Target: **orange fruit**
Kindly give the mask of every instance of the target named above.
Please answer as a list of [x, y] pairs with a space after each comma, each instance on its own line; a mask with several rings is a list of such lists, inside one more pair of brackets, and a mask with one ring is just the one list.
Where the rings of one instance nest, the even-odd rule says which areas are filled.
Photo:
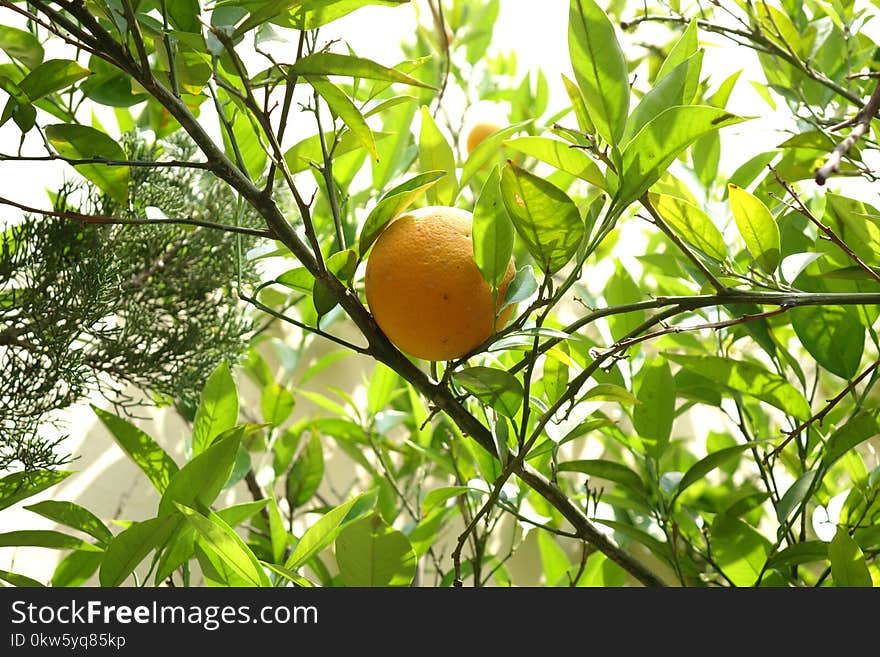
[[507, 324], [513, 311], [512, 305], [495, 316], [515, 271], [512, 257], [497, 295], [498, 305], [493, 305], [493, 294], [474, 261], [472, 236], [472, 214], [466, 210], [444, 206], [430, 206], [405, 213], [389, 224], [377, 239], [368, 258], [365, 274], [365, 288], [367, 303], [379, 327], [400, 350], [414, 357], [437, 361], [462, 357]]
[[490, 122], [479, 122], [473, 126], [467, 136], [466, 145], [467, 153], [471, 154], [476, 147], [489, 136], [502, 128], [498, 124]]

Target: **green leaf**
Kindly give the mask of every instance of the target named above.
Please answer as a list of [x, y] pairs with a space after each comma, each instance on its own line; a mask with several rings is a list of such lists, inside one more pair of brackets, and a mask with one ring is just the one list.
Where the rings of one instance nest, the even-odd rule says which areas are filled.
[[568, 386], [570, 369], [570, 359], [567, 354], [567, 349], [564, 344], [560, 347], [557, 347], [549, 351], [544, 362], [542, 376], [541, 380], [549, 401], [554, 402], [560, 398], [565, 392]]
[[281, 563], [284, 558], [284, 552], [288, 545], [290, 536], [285, 526], [285, 523], [273, 493], [270, 495], [268, 507], [268, 520], [272, 559], [273, 563]]
[[[300, 0], [293, 5], [287, 21], [281, 24], [289, 24], [299, 30], [312, 30], [336, 20], [364, 6], [373, 5], [395, 7], [405, 4], [410, 0]], [[269, 5], [277, 5], [277, 0], [270, 0]]]
[[484, 279], [493, 287], [497, 287], [506, 276], [513, 250], [515, 233], [514, 228], [507, 214], [500, 192], [500, 176], [496, 167], [488, 177], [475, 206], [472, 233], [473, 239], [474, 259]]
[[674, 498], [676, 498], [692, 485], [701, 480], [710, 472], [715, 469], [720, 467], [729, 461], [739, 456], [744, 451], [754, 447], [754, 443], [740, 444], [718, 450], [709, 454], [690, 467], [678, 483], [675, 493]]
[[38, 581], [26, 576], [5, 570], [0, 570], [0, 579], [16, 587], [44, 587], [44, 585]]
[[753, 586], [761, 573], [770, 550], [770, 542], [755, 529], [741, 520], [720, 513], [711, 526], [710, 530], [712, 553], [719, 567], [735, 586]]
[[679, 64], [661, 79], [657, 79], [654, 86], [641, 100], [628, 119], [621, 141], [621, 146], [631, 140], [651, 119], [672, 107], [690, 105], [697, 88], [702, 65], [703, 54], [701, 50]]
[[503, 200], [514, 226], [540, 269], [549, 275], [556, 273], [572, 258], [583, 238], [584, 228], [577, 207], [567, 194], [551, 183], [528, 172], [509, 162], [502, 171], [501, 190]]
[[622, 181], [613, 204], [615, 212], [619, 213], [647, 190], [664, 174], [675, 159], [703, 134], [746, 120], [724, 110], [708, 106], [690, 105], [669, 108], [649, 121], [628, 143], [622, 153]]
[[365, 587], [408, 586], [412, 581], [415, 574], [417, 558], [409, 541], [404, 534], [386, 525], [378, 515], [375, 514], [349, 524], [339, 534], [335, 542], [337, 562], [341, 577], [347, 586]]
[[[118, 143], [104, 133], [88, 126], [72, 124], [57, 124], [46, 126], [45, 133], [48, 140], [57, 153], [63, 157], [74, 159], [83, 159], [100, 158], [117, 161], [126, 159], [125, 153]], [[96, 164], [82, 164], [73, 166], [77, 171], [120, 204], [127, 205], [130, 170], [129, 166]]]
[[300, 58], [290, 69], [291, 72], [308, 77], [315, 76], [341, 75], [364, 79], [381, 80], [392, 82], [397, 82], [425, 88], [434, 88], [429, 85], [392, 68], [385, 67], [371, 60], [354, 56], [325, 52], [320, 52]]
[[206, 381], [200, 396], [200, 401], [193, 424], [192, 443], [192, 453], [195, 457], [210, 446], [215, 438], [225, 431], [236, 425], [239, 413], [239, 402], [237, 389], [228, 365], [225, 361], [219, 364]]
[[261, 176], [265, 168], [267, 160], [266, 151], [260, 140], [261, 130], [247, 110], [238, 104], [241, 102], [237, 98], [231, 99], [224, 89], [220, 89], [218, 95], [222, 103], [231, 109], [227, 115], [227, 119], [231, 126], [235, 144], [225, 128], [221, 131], [221, 135], [225, 153], [229, 159], [238, 164], [239, 152], [245, 168], [245, 173], [252, 179], [256, 180]]
[[777, 521], [781, 524], [787, 523], [792, 512], [803, 504], [812, 490], [814, 481], [818, 473], [818, 470], [812, 470], [805, 473], [796, 480], [786, 491], [782, 496], [779, 503], [776, 508]]
[[305, 446], [302, 452], [295, 462], [287, 478], [286, 490], [287, 498], [291, 508], [299, 508], [315, 495], [324, 475], [324, 467], [323, 448], [319, 434], [313, 434]]
[[628, 405], [637, 404], [641, 403], [638, 398], [622, 387], [614, 384], [606, 383], [594, 385], [582, 398], [582, 401], [613, 401]]
[[[369, 493], [365, 493], [346, 502], [329, 511], [320, 519], [307, 529], [286, 561], [285, 568], [293, 571], [331, 543], [338, 535], [344, 526], [366, 513], [372, 505], [363, 504], [373, 496]], [[357, 507], [360, 512], [351, 513]], [[348, 517], [352, 514], [356, 517]]]
[[200, 5], [199, 0], [164, 0], [163, 6], [167, 9], [167, 18], [172, 27], [185, 32], [194, 33], [199, 33], [201, 29], [201, 23], [199, 19], [200, 9]]
[[472, 489], [468, 486], [448, 486], [435, 489], [428, 492], [425, 496], [422, 502], [422, 516], [428, 516], [433, 509], [443, 504], [450, 499], [466, 493]]
[[189, 462], [172, 477], [160, 500], [158, 513], [160, 517], [173, 512], [175, 503], [193, 506], [197, 504], [206, 509], [213, 503], [232, 473], [241, 439], [239, 432], [232, 432], [229, 436], [219, 439]]
[[282, 274], [276, 278], [276, 282], [299, 292], [306, 294], [312, 294], [315, 281], [314, 276], [304, 267], [295, 267]]
[[19, 82], [19, 86], [31, 101], [36, 101], [52, 93], [65, 89], [76, 82], [90, 75], [91, 71], [72, 60], [60, 59], [52, 59], [44, 62], [35, 68]]
[[[300, 141], [285, 152], [284, 158], [291, 173], [297, 173], [311, 168], [313, 164], [323, 164], [323, 156], [320, 135], [314, 135]], [[350, 131], [342, 131], [333, 155], [337, 158], [365, 147], [357, 135]], [[336, 137], [336, 133], [329, 131], [325, 133], [325, 143], [333, 143]], [[390, 133], [372, 133], [375, 141], [388, 137]]]
[[715, 225], [711, 218], [698, 207], [683, 199], [672, 196], [650, 193], [649, 198], [651, 203], [674, 232], [687, 242], [709, 256], [721, 262], [727, 260], [727, 248], [722, 234]]
[[253, 516], [264, 508], [268, 503], [268, 499], [264, 498], [256, 501], [237, 504], [218, 510], [217, 514], [224, 522], [232, 527], [236, 527]]
[[699, 45], [697, 25], [697, 20], [693, 19], [689, 23], [687, 27], [671, 49], [660, 68], [655, 79], [655, 85], [660, 82], [669, 75], [681, 64], [686, 61], [696, 53]]
[[419, 196], [447, 175], [444, 171], [429, 171], [417, 175], [391, 190], [383, 196], [382, 200], [374, 207], [363, 224], [359, 240], [359, 255], [363, 257], [389, 222], [402, 214]]
[[629, 110], [630, 89], [627, 63], [616, 36], [614, 27], [603, 10], [592, 0], [571, 0], [569, 15], [568, 40], [571, 63], [590, 117], [600, 136], [612, 145], [617, 144], [623, 133]]
[[828, 544], [822, 541], [814, 540], [794, 544], [787, 547], [770, 558], [767, 564], [767, 569], [782, 569], [806, 563], [825, 561], [828, 557]]
[[68, 587], [77, 587], [82, 585], [93, 576], [100, 566], [105, 556], [104, 553], [79, 551], [72, 551], [58, 563], [52, 575], [51, 584], [55, 588]]
[[616, 532], [647, 547], [654, 555], [662, 559], [668, 564], [672, 563], [670, 552], [667, 544], [655, 538], [646, 532], [634, 526], [618, 521], [601, 518], [595, 518], [595, 522], [610, 527]]
[[12, 117], [22, 133], [28, 133], [33, 127], [36, 120], [36, 111], [25, 93], [20, 89], [16, 83], [4, 75], [0, 75], [0, 87], [11, 96], [7, 103], [0, 118], [0, 126]]
[[607, 184], [604, 176], [595, 162], [582, 150], [564, 141], [537, 136], [525, 136], [506, 141], [505, 145], [525, 154], [540, 160], [602, 189], [607, 191]]
[[533, 121], [527, 120], [498, 130], [483, 139], [469, 155], [463, 166], [459, 186], [463, 189], [479, 171], [490, 163], [495, 155], [501, 151], [502, 144], [508, 144], [504, 140], [511, 135], [529, 125]]
[[361, 142], [374, 159], [378, 159], [374, 138], [371, 130], [360, 111], [350, 98], [338, 87], [324, 77], [318, 76], [307, 76], [307, 80], [315, 90], [326, 102], [333, 114], [339, 117]]
[[775, 219], [765, 204], [759, 199], [747, 191], [732, 183], [728, 183], [728, 188], [730, 204], [737, 227], [746, 244], [747, 248], [761, 268], [768, 274], [774, 273], [781, 261], [781, 241], [779, 228]]
[[55, 549], [74, 550], [100, 552], [101, 548], [69, 535], [51, 530], [19, 530], [0, 534], [0, 547], [39, 547]]
[[859, 411], [842, 426], [832, 433], [825, 445], [822, 463], [826, 470], [847, 452], [856, 446], [880, 433], [880, 424], [878, 420], [880, 416], [880, 411], [875, 410], [871, 411]]
[[72, 474], [73, 471], [36, 470], [28, 472], [17, 472], [6, 476], [0, 479], [0, 511], [20, 501], [36, 494], [59, 483]]
[[644, 484], [640, 476], [630, 468], [622, 464], [602, 459], [587, 459], [562, 462], [558, 466], [558, 472], [578, 472], [617, 483], [641, 495], [645, 494]]
[[595, 127], [591, 120], [582, 94], [576, 83], [563, 74], [561, 76], [567, 93], [572, 104], [572, 108], [575, 114], [579, 129], [584, 133], [591, 134], [595, 133]]
[[111, 532], [97, 516], [87, 509], [72, 502], [64, 501], [47, 500], [35, 504], [23, 507], [28, 510], [54, 521], [89, 534], [105, 545], [114, 537]]
[[419, 165], [423, 171], [444, 171], [445, 175], [433, 186], [427, 190], [428, 204], [451, 206], [458, 192], [458, 182], [456, 178], [456, 163], [453, 151], [443, 134], [437, 126], [427, 106], [421, 106], [421, 124], [419, 140]]
[[101, 587], [119, 587], [151, 551], [164, 545], [171, 536], [180, 521], [177, 514], [154, 518], [133, 524], [115, 537], [107, 547], [99, 574]]
[[310, 588], [314, 586], [312, 582], [306, 578], [282, 566], [267, 562], [261, 561], [260, 563], [267, 568], [291, 582], [295, 585], [301, 587]]
[[282, 424], [290, 415], [295, 405], [295, 400], [291, 392], [285, 388], [273, 382], [263, 388], [261, 395], [261, 409], [264, 420], [271, 425], [276, 427]]
[[159, 492], [163, 493], [172, 477], [179, 471], [176, 463], [155, 441], [152, 437], [126, 420], [96, 407], [92, 406], [93, 411], [104, 425], [110, 432], [118, 445], [143, 472]]
[[516, 377], [504, 370], [482, 366], [476, 366], [464, 369], [454, 374], [453, 378], [456, 383], [472, 394], [481, 402], [493, 408], [504, 416], [514, 418], [522, 405], [524, 392], [522, 385]]
[[569, 583], [566, 577], [571, 565], [567, 555], [550, 533], [543, 531], [539, 531], [537, 538], [544, 579], [544, 584], [551, 587], [565, 585]]
[[44, 50], [37, 37], [27, 31], [5, 25], [0, 25], [0, 48], [10, 57], [19, 61], [29, 69], [34, 69], [42, 62], [44, 55]]
[[525, 265], [517, 271], [507, 288], [504, 300], [500, 310], [503, 310], [509, 306], [514, 305], [531, 297], [538, 290], [538, 284], [531, 265]]
[[831, 564], [831, 573], [836, 587], [873, 587], [872, 578], [865, 560], [865, 556], [856, 542], [843, 527], [838, 527], [835, 537], [828, 545], [828, 554]]
[[675, 414], [675, 384], [668, 362], [663, 358], [650, 361], [643, 366], [636, 378], [638, 382], [637, 398], [641, 403], [633, 408], [632, 425], [645, 444], [648, 452], [657, 459], [664, 452], [668, 444]]
[[667, 353], [666, 358], [727, 388], [763, 401], [791, 415], [799, 420], [806, 420], [811, 414], [810, 407], [803, 395], [781, 376], [770, 372], [756, 362], [739, 361], [715, 356], [688, 356]]
[[858, 372], [864, 349], [865, 328], [856, 314], [840, 306], [808, 306], [790, 309], [790, 315], [792, 327], [806, 350], [820, 365], [829, 371], [845, 379], [852, 379]]
[[207, 517], [181, 504], [175, 504], [177, 509], [196, 530], [202, 539], [204, 546], [208, 547], [251, 586], [270, 586], [269, 580], [252, 551], [245, 544], [235, 531], [214, 513]]

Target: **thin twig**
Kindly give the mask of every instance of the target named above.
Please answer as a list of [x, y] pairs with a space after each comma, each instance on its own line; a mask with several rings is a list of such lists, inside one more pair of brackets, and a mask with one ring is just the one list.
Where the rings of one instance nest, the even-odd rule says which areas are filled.
[[789, 432], [785, 440], [777, 446], [764, 457], [764, 462], [767, 463], [770, 459], [778, 454], [793, 440], [812, 424], [818, 421], [820, 425], [829, 412], [864, 379], [876, 369], [880, 366], [880, 359], [878, 359], [867, 368], [857, 377], [851, 382], [837, 395], [828, 401], [826, 405], [818, 412], [800, 424]]
[[205, 170], [210, 170], [211, 166], [209, 162], [196, 162], [177, 160], [146, 161], [142, 160], [119, 160], [100, 157], [82, 158], [70, 158], [55, 154], [43, 156], [15, 156], [0, 153], [0, 162], [10, 161], [21, 162], [60, 161], [73, 165], [100, 164], [111, 166], [123, 166], [147, 168], [189, 168]]
[[50, 216], [77, 221], [88, 224], [117, 225], [152, 225], [167, 224], [174, 225], [188, 225], [259, 237], [273, 238], [273, 234], [270, 230], [242, 227], [237, 227], [203, 220], [188, 218], [123, 219], [116, 217], [101, 215], [93, 215], [70, 211], [58, 211], [35, 208], [1, 197], [0, 204], [15, 207], [25, 212], [46, 216]]
[[880, 275], [857, 255], [832, 229], [821, 222], [806, 205], [790, 185], [782, 179], [778, 172], [771, 164], [767, 166], [773, 173], [779, 184], [785, 189], [795, 202], [797, 211], [808, 219], [818, 228], [836, 245], [840, 248], [855, 262], [876, 281], [880, 283]]
[[880, 83], [879, 81], [865, 106], [858, 113], [853, 121], [854, 128], [833, 150], [823, 166], [816, 171], [815, 180], [818, 185], [824, 185], [831, 176], [839, 171], [842, 158], [846, 156], [858, 140], [867, 133], [871, 122], [880, 110]]

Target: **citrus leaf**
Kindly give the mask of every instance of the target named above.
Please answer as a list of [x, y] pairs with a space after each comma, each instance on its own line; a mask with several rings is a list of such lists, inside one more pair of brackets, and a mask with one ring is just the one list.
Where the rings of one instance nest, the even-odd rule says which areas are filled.
[[126, 420], [96, 407], [92, 406], [93, 411], [108, 430], [118, 445], [143, 472], [160, 493], [164, 492], [170, 480], [178, 471], [178, 465], [152, 437]]
[[337, 562], [341, 577], [347, 586], [371, 587], [388, 586], [406, 586], [411, 583], [415, 574], [417, 557], [407, 537], [399, 531], [387, 526], [378, 515], [375, 514], [349, 524], [339, 534], [335, 542]]
[[[118, 143], [100, 130], [79, 124], [56, 124], [46, 126], [45, 133], [48, 140], [57, 153], [63, 157], [74, 159], [83, 159], [100, 158], [117, 161], [126, 160], [126, 155]], [[82, 164], [73, 166], [76, 170], [119, 203], [127, 205], [130, 168], [126, 165]]]
[[728, 188], [730, 204], [737, 227], [749, 251], [755, 260], [766, 273], [772, 274], [780, 264], [781, 258], [781, 241], [779, 229], [775, 219], [765, 204], [755, 196], [733, 183], [729, 183]]
[[766, 538], [751, 526], [741, 520], [720, 513], [711, 525], [710, 532], [713, 555], [720, 568], [735, 586], [753, 586], [762, 572], [770, 550], [770, 543]]
[[23, 507], [26, 509], [56, 522], [89, 534], [104, 544], [112, 540], [113, 535], [103, 522], [89, 510], [72, 502], [66, 501], [46, 500], [35, 504]]
[[525, 136], [506, 141], [505, 145], [525, 154], [533, 157], [592, 184], [602, 189], [607, 189], [605, 178], [598, 166], [585, 152], [564, 141], [537, 136]]
[[849, 450], [880, 433], [879, 411], [859, 411], [842, 426], [832, 433], [825, 444], [822, 462], [824, 468], [828, 469]]
[[107, 547], [98, 575], [102, 587], [119, 587], [153, 549], [163, 546], [171, 536], [181, 521], [178, 514], [158, 517], [135, 523], [116, 536]]
[[864, 555], [856, 542], [843, 527], [838, 527], [836, 535], [828, 545], [828, 554], [831, 564], [831, 573], [836, 587], [873, 587], [871, 574], [866, 563]]
[[630, 90], [627, 63], [616, 36], [614, 27], [603, 10], [592, 0], [571, 0], [569, 15], [568, 42], [572, 67], [591, 119], [601, 137], [610, 144], [617, 144], [623, 132], [629, 111]]
[[43, 61], [44, 50], [37, 37], [27, 31], [6, 25], [0, 25], [0, 48], [10, 57], [21, 62], [29, 69], [33, 70]]
[[237, 390], [228, 365], [224, 360], [215, 369], [207, 380], [203, 388], [193, 424], [192, 441], [192, 452], [194, 456], [199, 454], [209, 447], [216, 437], [236, 424], [239, 413], [239, 402]]
[[333, 114], [339, 117], [357, 137], [375, 160], [378, 156], [372, 132], [360, 111], [351, 99], [338, 87], [329, 81], [326, 77], [316, 76], [306, 76], [307, 80], [315, 90], [326, 102]]
[[201, 538], [204, 546], [208, 547], [251, 586], [270, 586], [270, 581], [260, 565], [256, 557], [234, 530], [215, 514], [207, 517], [179, 503], [175, 503], [176, 508], [195, 529]]
[[481, 366], [475, 366], [457, 372], [453, 377], [454, 381], [476, 397], [479, 401], [490, 406], [503, 415], [512, 418], [516, 415], [522, 405], [524, 392], [522, 385], [516, 377], [504, 370]]
[[386, 193], [369, 214], [362, 227], [358, 245], [360, 257], [364, 256], [389, 222], [400, 215], [428, 189], [434, 185], [447, 174], [443, 171], [427, 171], [413, 177]]
[[639, 436], [646, 443], [647, 451], [658, 459], [668, 444], [673, 424], [675, 412], [675, 384], [668, 362], [664, 359], [656, 359], [644, 365], [636, 378], [638, 384], [637, 397], [640, 403], [634, 407], [632, 419], [633, 425]]
[[19, 87], [28, 97], [32, 101], [36, 101], [50, 94], [64, 89], [91, 74], [90, 70], [83, 67], [73, 60], [59, 59], [52, 59], [44, 62], [35, 68], [19, 82]]
[[51, 530], [19, 530], [0, 534], [0, 547], [38, 547], [54, 549], [73, 550], [100, 552], [101, 548], [69, 535]]
[[666, 353], [666, 358], [727, 388], [763, 401], [791, 415], [799, 420], [806, 420], [811, 414], [810, 407], [803, 395], [782, 377], [775, 373], [770, 372], [758, 363], [734, 360], [715, 356], [690, 356]]
[[689, 105], [671, 107], [653, 118], [629, 141], [622, 153], [622, 175], [621, 184], [614, 201], [614, 213], [619, 213], [652, 186], [667, 170], [674, 160], [698, 138], [704, 134], [746, 120], [727, 111], [707, 106]]
[[549, 275], [556, 273], [572, 258], [583, 238], [584, 228], [577, 207], [566, 193], [551, 183], [509, 162], [502, 171], [501, 184], [502, 198], [514, 226], [540, 269]]
[[676, 498], [692, 485], [701, 480], [710, 472], [737, 457], [744, 451], [753, 447], [753, 443], [740, 444], [718, 450], [709, 454], [690, 467], [678, 483], [675, 493], [674, 498]]
[[857, 374], [863, 353], [866, 329], [856, 314], [840, 306], [811, 306], [791, 309], [790, 315], [792, 327], [804, 347], [822, 367], [842, 378], [849, 380]]
[[562, 462], [558, 466], [558, 471], [578, 472], [617, 483], [641, 495], [645, 495], [645, 486], [640, 476], [628, 467], [622, 464], [602, 459], [587, 459]]
[[265, 421], [271, 425], [277, 427], [287, 419], [295, 406], [295, 400], [290, 391], [276, 383], [270, 383], [261, 391], [261, 410]]
[[628, 405], [641, 403], [638, 398], [622, 387], [614, 384], [606, 383], [594, 385], [582, 398], [583, 401], [593, 400], [594, 401], [613, 401]]
[[690, 21], [687, 27], [673, 46], [664, 60], [655, 78], [655, 85], [660, 82], [667, 76], [671, 74], [680, 64], [686, 61], [696, 53], [699, 45], [697, 25], [697, 20], [695, 19]]
[[803, 564], [821, 561], [825, 561], [828, 557], [828, 544], [822, 541], [814, 540], [792, 544], [768, 559], [767, 569], [782, 569]]
[[300, 566], [332, 542], [346, 524], [352, 522], [366, 513], [371, 509], [374, 503], [364, 504], [375, 498], [371, 493], [364, 493], [340, 505], [329, 511], [310, 527], [304, 533], [284, 565], [289, 570], [294, 570]]
[[226, 437], [222, 437], [196, 456], [172, 477], [163, 493], [159, 504], [158, 517], [174, 512], [174, 502], [190, 506], [198, 504], [206, 508], [213, 503], [232, 473], [241, 440], [239, 432], [232, 432]]
[[386, 67], [368, 59], [349, 55], [325, 52], [318, 52], [300, 59], [289, 69], [296, 74], [306, 76], [318, 76], [341, 75], [364, 79], [392, 81], [425, 88], [433, 87], [392, 68]]
[[777, 520], [781, 524], [788, 522], [791, 512], [800, 507], [805, 500], [812, 489], [813, 483], [819, 470], [812, 470], [807, 472], [797, 479], [786, 491], [782, 496], [779, 503], [776, 507]]
[[421, 124], [419, 140], [419, 162], [423, 171], [444, 171], [446, 175], [433, 186], [426, 191], [429, 204], [451, 205], [457, 194], [459, 186], [456, 177], [456, 163], [453, 151], [443, 134], [437, 126], [427, 106], [421, 106]]
[[481, 141], [469, 155], [463, 166], [459, 186], [463, 189], [481, 168], [485, 167], [500, 150], [506, 138], [530, 124], [532, 120], [528, 120], [496, 130]]
[[72, 474], [74, 471], [60, 471], [39, 470], [28, 472], [16, 472], [0, 479], [0, 511], [20, 501], [36, 494], [59, 483]]
[[500, 176], [496, 167], [489, 175], [477, 201], [474, 211], [472, 238], [473, 236], [474, 259], [484, 279], [492, 286], [498, 286], [506, 275], [509, 266], [514, 244], [515, 231], [506, 211], [500, 192]]
[[672, 196], [650, 193], [649, 198], [653, 206], [674, 232], [687, 242], [712, 258], [723, 262], [727, 257], [727, 249], [723, 236], [710, 217], [698, 207], [683, 199]]
[[703, 54], [701, 50], [677, 65], [662, 78], [658, 77], [652, 89], [644, 95], [629, 117], [623, 134], [621, 138], [621, 148], [630, 140], [653, 118], [671, 107], [689, 105], [693, 99], [698, 85], [702, 64]]
[[473, 489], [468, 486], [450, 486], [439, 488], [432, 490], [426, 494], [422, 502], [422, 516], [428, 516], [433, 509], [443, 504], [450, 499], [464, 494]]

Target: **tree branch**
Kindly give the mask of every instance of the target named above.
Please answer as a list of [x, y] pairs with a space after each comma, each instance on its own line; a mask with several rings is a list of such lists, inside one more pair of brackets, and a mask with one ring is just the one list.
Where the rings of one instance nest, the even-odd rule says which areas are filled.
[[77, 221], [88, 224], [123, 225], [157, 225], [162, 224], [187, 225], [259, 237], [272, 238], [273, 234], [267, 230], [252, 228], [232, 226], [203, 220], [187, 218], [126, 219], [110, 216], [85, 214], [71, 211], [58, 211], [35, 208], [1, 197], [0, 204], [11, 206], [26, 212], [46, 216], [50, 216]]
[[[879, 81], [868, 101], [852, 121], [855, 127], [834, 149], [823, 166], [816, 171], [815, 180], [818, 185], [824, 185], [831, 176], [839, 171], [842, 158], [846, 156], [858, 140], [868, 132], [871, 122], [880, 110], [880, 83]], [[842, 125], [849, 125], [848, 121]]]

